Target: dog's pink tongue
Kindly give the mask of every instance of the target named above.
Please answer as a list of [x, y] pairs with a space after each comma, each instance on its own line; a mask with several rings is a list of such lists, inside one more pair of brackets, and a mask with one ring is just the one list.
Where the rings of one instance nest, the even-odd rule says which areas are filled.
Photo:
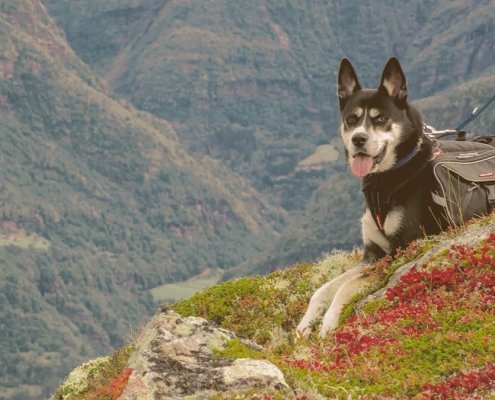
[[353, 174], [358, 177], [363, 177], [367, 175], [371, 170], [373, 166], [373, 161], [371, 156], [359, 153], [352, 159], [351, 168]]

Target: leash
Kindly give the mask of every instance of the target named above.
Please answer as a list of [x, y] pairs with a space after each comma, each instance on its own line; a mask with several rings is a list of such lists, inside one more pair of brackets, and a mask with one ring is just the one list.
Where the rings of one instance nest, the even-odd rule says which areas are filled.
[[[437, 130], [431, 126], [424, 123], [423, 126], [423, 130], [425, 134], [432, 139], [439, 139], [448, 136], [453, 135], [457, 135], [455, 140], [460, 141], [465, 141], [468, 139], [468, 135], [463, 129], [470, 123], [478, 117], [484, 111], [495, 101], [495, 95], [491, 96], [481, 108], [475, 107], [471, 112], [455, 129]], [[476, 136], [470, 139], [471, 141], [484, 143], [491, 144], [495, 139], [495, 135], [479, 135], [481, 136]]]
[[484, 111], [488, 108], [493, 101], [495, 101], [495, 95], [493, 95], [481, 108], [475, 107], [468, 117], [458, 125], [454, 130], [458, 132], [463, 130], [463, 128], [475, 119]]

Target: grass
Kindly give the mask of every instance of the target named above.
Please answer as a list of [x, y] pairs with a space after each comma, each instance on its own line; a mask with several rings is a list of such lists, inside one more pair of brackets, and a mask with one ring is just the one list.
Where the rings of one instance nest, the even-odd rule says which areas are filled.
[[202, 273], [200, 276], [196, 276], [182, 282], [173, 283], [161, 285], [151, 289], [150, 292], [153, 298], [156, 302], [165, 301], [174, 302], [188, 298], [203, 290], [215, 285], [220, 279], [223, 273], [221, 270], [207, 270], [206, 273]]
[[163, 301], [165, 300], [174, 302], [180, 300], [190, 297], [200, 291], [212, 286], [219, 281], [212, 279], [197, 279], [195, 280], [187, 280], [182, 282], [162, 285], [154, 288], [150, 290], [152, 296], [155, 301]]
[[41, 250], [45, 251], [49, 249], [51, 245], [49, 241], [42, 237], [33, 233], [29, 234], [22, 230], [21, 230], [13, 234], [6, 234], [4, 233], [0, 234], [0, 247], [11, 246], [19, 247], [25, 249], [32, 249]]
[[317, 147], [315, 152], [306, 158], [299, 162], [297, 168], [301, 170], [320, 169], [322, 165], [332, 163], [338, 160], [339, 154], [333, 145], [329, 144], [325, 144]]

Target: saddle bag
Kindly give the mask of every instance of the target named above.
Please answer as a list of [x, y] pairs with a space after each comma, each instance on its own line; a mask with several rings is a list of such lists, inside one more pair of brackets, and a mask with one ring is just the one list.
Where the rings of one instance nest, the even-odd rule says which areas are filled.
[[434, 187], [432, 193], [432, 200], [442, 209], [443, 218], [442, 225], [459, 226], [471, 218], [488, 214], [495, 209], [495, 147], [484, 144], [469, 142], [438, 141], [434, 150], [435, 158], [431, 163], [434, 179]]

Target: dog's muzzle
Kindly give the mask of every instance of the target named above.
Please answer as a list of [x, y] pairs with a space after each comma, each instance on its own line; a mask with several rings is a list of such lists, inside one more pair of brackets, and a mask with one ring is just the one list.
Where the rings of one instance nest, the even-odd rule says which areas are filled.
[[383, 149], [375, 156], [373, 156], [364, 152], [358, 152], [352, 156], [351, 167], [352, 172], [355, 176], [359, 177], [363, 177], [369, 174], [375, 165], [380, 163], [384, 158], [387, 147], [386, 144]]

